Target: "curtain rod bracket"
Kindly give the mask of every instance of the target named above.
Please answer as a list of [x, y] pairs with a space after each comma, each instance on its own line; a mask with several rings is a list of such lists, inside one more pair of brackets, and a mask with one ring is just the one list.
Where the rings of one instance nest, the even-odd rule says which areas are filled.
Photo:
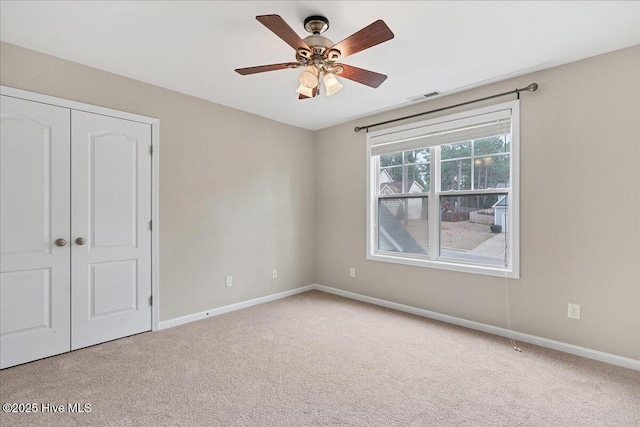
[[369, 128], [417, 117], [424, 115], [442, 111], [487, 100], [512, 94], [517, 94], [518, 100], [520, 96], [520, 92], [526, 91], [529, 92], [534, 92], [539, 88], [538, 84], [534, 82], [523, 88], [518, 89], [482, 98], [480, 98], [462, 103], [441, 108], [394, 119], [363, 126], [357, 126], [353, 128], [356, 133], [364, 129], [368, 132]]

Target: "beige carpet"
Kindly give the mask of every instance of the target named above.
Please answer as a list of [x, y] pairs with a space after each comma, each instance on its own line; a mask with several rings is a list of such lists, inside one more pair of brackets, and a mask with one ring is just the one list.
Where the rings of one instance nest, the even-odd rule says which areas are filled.
[[305, 425], [384, 426], [637, 426], [640, 422], [640, 372], [625, 369], [529, 345], [522, 344], [523, 353], [516, 353], [505, 339], [314, 291], [155, 333], [143, 334], [0, 371], [0, 402], [91, 403], [89, 414], [0, 414], [0, 425], [136, 425], [301, 426]]

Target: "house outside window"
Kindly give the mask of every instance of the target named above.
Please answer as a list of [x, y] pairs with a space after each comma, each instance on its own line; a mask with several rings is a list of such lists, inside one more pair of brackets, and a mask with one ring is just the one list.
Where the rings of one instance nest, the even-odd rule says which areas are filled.
[[371, 133], [367, 135], [367, 182], [368, 193], [367, 216], [367, 259], [372, 260], [514, 278], [519, 278], [519, 219], [518, 215], [519, 195], [518, 169], [519, 165], [519, 100]]

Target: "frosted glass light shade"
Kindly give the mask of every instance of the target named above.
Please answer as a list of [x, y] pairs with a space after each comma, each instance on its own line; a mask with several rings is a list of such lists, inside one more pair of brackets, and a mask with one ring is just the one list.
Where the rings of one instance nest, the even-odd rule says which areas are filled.
[[319, 81], [317, 75], [317, 69], [312, 66], [307, 66], [305, 70], [300, 76], [299, 80], [302, 86], [309, 88], [314, 88], [318, 86]]
[[339, 82], [334, 74], [328, 73], [324, 77], [324, 82], [326, 89], [326, 93], [328, 97], [336, 93], [342, 89], [343, 85]]
[[302, 95], [306, 96], [310, 98], [313, 97], [313, 88], [308, 88], [301, 84], [296, 91], [298, 93]]

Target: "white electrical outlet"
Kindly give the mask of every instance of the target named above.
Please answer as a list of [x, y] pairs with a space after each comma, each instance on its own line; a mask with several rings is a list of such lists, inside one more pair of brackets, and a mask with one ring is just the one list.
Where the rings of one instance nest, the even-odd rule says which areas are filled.
[[278, 273], [277, 269], [273, 269], [272, 276], [274, 279], [278, 277]]
[[226, 276], [225, 281], [226, 288], [227, 287], [232, 287], [233, 285], [233, 277], [231, 276]]
[[349, 273], [352, 278], [356, 277], [356, 273], [355, 268], [350, 268]]
[[580, 305], [576, 304], [569, 303], [568, 306], [568, 316], [569, 318], [579, 320], [580, 318]]

